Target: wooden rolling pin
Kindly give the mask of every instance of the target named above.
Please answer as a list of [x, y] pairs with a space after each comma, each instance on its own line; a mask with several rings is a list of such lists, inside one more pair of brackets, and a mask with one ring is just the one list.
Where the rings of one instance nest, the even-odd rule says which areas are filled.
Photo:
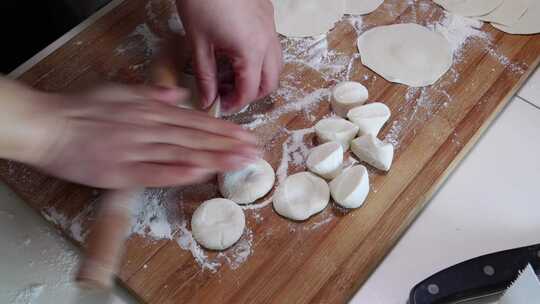
[[[144, 189], [111, 190], [104, 194], [100, 203], [100, 209], [87, 241], [86, 253], [75, 279], [81, 288], [108, 289], [113, 286], [113, 279], [123, 255], [125, 241], [130, 231], [133, 211]], [[151, 80], [158, 85], [168, 87], [176, 87], [178, 78], [175, 69], [178, 65], [168, 62], [161, 61], [154, 64], [152, 69]], [[219, 117], [220, 113], [219, 95], [208, 112], [214, 117]], [[161, 58], [174, 58], [168, 56], [164, 56]]]

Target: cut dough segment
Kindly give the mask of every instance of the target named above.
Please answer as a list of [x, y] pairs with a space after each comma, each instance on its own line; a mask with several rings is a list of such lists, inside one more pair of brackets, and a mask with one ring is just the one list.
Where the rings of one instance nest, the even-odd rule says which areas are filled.
[[348, 14], [357, 15], [361, 15], [368, 14], [376, 10], [384, 1], [385, 0], [346, 0], [345, 9], [345, 13]]
[[220, 198], [216, 198], [203, 202], [195, 211], [191, 220], [191, 226], [194, 239], [202, 246], [208, 249], [215, 250], [223, 250], [231, 246], [239, 240], [245, 227], [245, 217], [242, 208], [232, 201]]
[[405, 84], [414, 87], [420, 87], [430, 85], [434, 83], [449, 70], [453, 61], [453, 53], [450, 44], [440, 33], [434, 32], [425, 27], [415, 24], [409, 23], [376, 27], [365, 32], [358, 39], [358, 47], [361, 57], [362, 63], [389, 81]]
[[536, 0], [533, 0], [530, 6], [527, 10], [515, 23], [510, 26], [507, 26], [493, 23], [492, 25], [496, 28], [507, 33], [514, 34], [533, 34], [540, 33], [540, 1]]
[[347, 116], [353, 123], [359, 127], [359, 135], [370, 134], [377, 136], [377, 135], [384, 124], [387, 122], [391, 115], [390, 110], [385, 104], [377, 102], [365, 105], [351, 109], [348, 113]]
[[464, 16], [468, 17], [485, 15], [493, 11], [501, 5], [504, 0], [434, 0], [434, 2], [440, 5], [445, 9], [453, 13]]
[[501, 6], [500, 6], [490, 13], [486, 15], [475, 17], [480, 20], [487, 21], [497, 23], [503, 25], [510, 26], [518, 21], [522, 15], [526, 12], [528, 8], [531, 4], [533, 0], [504, 0]]
[[312, 172], [326, 179], [331, 179], [337, 176], [340, 172], [342, 167], [343, 161], [343, 156], [344, 150], [340, 143], [332, 141], [321, 145], [316, 147], [311, 150], [306, 162], [308, 169]]
[[325, 0], [311, 0], [307, 1], [289, 0], [272, 0], [274, 7], [274, 16], [277, 32], [289, 37], [304, 37], [322, 34], [333, 28], [335, 23], [342, 17], [345, 6], [345, 0], [335, 0], [331, 1]]
[[349, 150], [350, 141], [354, 139], [359, 129], [356, 125], [342, 118], [336, 117], [321, 119], [315, 126], [315, 131], [320, 142], [325, 143], [325, 142], [334, 141], [339, 142], [342, 146], [344, 151]]
[[335, 202], [339, 205], [346, 208], [358, 208], [363, 204], [369, 193], [369, 176], [366, 167], [361, 165], [357, 165], [344, 170], [340, 175], [330, 182], [330, 187], [331, 195]]
[[328, 204], [330, 196], [328, 184], [321, 178], [309, 172], [301, 172], [287, 177], [283, 183], [277, 189], [273, 198], [273, 205], [276, 212], [285, 217], [294, 220], [305, 220], [324, 209]]
[[234, 171], [225, 173], [218, 176], [218, 183], [220, 192], [224, 197], [233, 201], [239, 204], [250, 204], [267, 194], [273, 187], [275, 179], [275, 173], [271, 165], [263, 159], [259, 159], [259, 160], [241, 169]]
[[380, 170], [387, 171], [390, 169], [392, 162], [394, 153], [392, 144], [388, 143], [384, 143], [377, 138], [373, 134], [368, 134], [360, 137], [356, 139], [351, 142], [351, 149], [356, 156], [361, 160]]
[[359, 106], [363, 104], [367, 101], [368, 97], [368, 90], [361, 84], [357, 82], [350, 81], [346, 81], [338, 84], [333, 88], [332, 93], [332, 108], [337, 115], [345, 118], [349, 110], [355, 107]]

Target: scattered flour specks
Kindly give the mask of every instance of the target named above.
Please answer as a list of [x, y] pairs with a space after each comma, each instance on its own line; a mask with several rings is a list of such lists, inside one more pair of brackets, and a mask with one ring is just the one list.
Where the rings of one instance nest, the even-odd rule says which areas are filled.
[[42, 284], [32, 284], [20, 290], [13, 296], [10, 302], [13, 304], [37, 304], [38, 302], [37, 301], [39, 297], [43, 291], [45, 286]]

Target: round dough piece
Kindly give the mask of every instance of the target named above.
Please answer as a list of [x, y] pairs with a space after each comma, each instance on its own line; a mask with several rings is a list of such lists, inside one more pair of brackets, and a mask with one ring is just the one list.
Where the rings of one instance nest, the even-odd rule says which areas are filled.
[[392, 144], [388, 143], [384, 143], [372, 134], [367, 134], [356, 139], [351, 142], [351, 149], [356, 156], [361, 160], [380, 170], [387, 171], [390, 169], [392, 162], [394, 153]]
[[376, 137], [383, 125], [387, 122], [391, 115], [390, 109], [383, 103], [376, 102], [365, 105], [351, 109], [348, 113], [347, 116], [353, 123], [359, 127], [359, 136], [366, 134], [372, 134]]
[[357, 15], [363, 15], [368, 14], [376, 10], [384, 1], [385, 0], [346, 0], [345, 8], [345, 12], [346, 14]]
[[287, 177], [283, 183], [277, 189], [273, 198], [273, 205], [276, 212], [284, 217], [294, 220], [302, 221], [322, 211], [328, 205], [330, 194], [328, 184], [321, 178], [309, 172], [301, 172]]
[[497, 23], [503, 25], [510, 26], [518, 21], [523, 14], [527, 11], [533, 0], [504, 0], [501, 6], [500, 6], [493, 11], [486, 15], [476, 17], [477, 19], [490, 22]]
[[330, 1], [326, 0], [272, 0], [274, 7], [274, 15], [277, 32], [288, 37], [305, 37], [323, 34], [334, 27], [334, 24], [342, 17], [345, 6], [345, 0], [334, 0]]
[[359, 129], [356, 125], [342, 118], [336, 117], [321, 119], [315, 126], [315, 131], [318, 138], [320, 142], [324, 143], [328, 142], [333, 141], [339, 142], [342, 146], [344, 151], [349, 150], [350, 141], [354, 139]]
[[408, 85], [412, 87], [420, 87], [430, 85], [434, 83], [449, 70], [453, 62], [453, 52], [450, 44], [441, 34], [434, 32], [425, 27], [416, 24], [408, 23], [376, 27], [362, 34], [358, 39], [358, 47], [361, 57], [362, 63], [389, 81]]
[[343, 162], [343, 156], [344, 150], [340, 143], [332, 141], [321, 145], [316, 147], [311, 150], [306, 162], [308, 169], [312, 172], [326, 179], [331, 179], [337, 176], [341, 171], [342, 166]]
[[267, 194], [273, 187], [275, 180], [275, 173], [271, 165], [263, 159], [260, 159], [255, 162], [241, 169], [234, 171], [218, 175], [218, 183], [220, 192], [224, 197], [237, 203], [238, 204], [250, 204]]
[[368, 97], [368, 92], [367, 88], [360, 83], [351, 81], [346, 81], [338, 84], [333, 88], [332, 93], [332, 108], [337, 115], [345, 118], [349, 110], [355, 107], [359, 106], [363, 104], [367, 101]]
[[504, 0], [434, 0], [434, 2], [440, 5], [445, 9], [453, 13], [464, 16], [469, 17], [485, 15], [493, 11], [497, 8], [502, 4]]
[[526, 12], [513, 24], [508, 26], [492, 23], [494, 27], [500, 30], [510, 34], [533, 34], [540, 33], [540, 1], [536, 0], [533, 0], [530, 5]]
[[192, 233], [195, 240], [202, 246], [208, 249], [215, 250], [223, 250], [231, 246], [239, 240], [245, 227], [245, 217], [242, 208], [232, 201], [220, 198], [216, 198], [204, 202], [196, 209], [192, 217], [191, 222]]
[[369, 176], [366, 167], [358, 165], [346, 169], [329, 184], [332, 198], [339, 205], [346, 208], [358, 208], [363, 204], [369, 193]]

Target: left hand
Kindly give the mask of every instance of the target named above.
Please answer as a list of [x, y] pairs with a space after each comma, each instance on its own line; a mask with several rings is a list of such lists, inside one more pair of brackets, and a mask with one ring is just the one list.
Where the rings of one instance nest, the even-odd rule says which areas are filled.
[[234, 112], [239, 110], [249, 103], [268, 94], [277, 88], [282, 62], [281, 46], [275, 29], [273, 4], [268, 0], [177, 0], [178, 10], [186, 31], [187, 38], [193, 51], [195, 72], [201, 97], [202, 108], [209, 108], [219, 94], [219, 89], [216, 54], [225, 56], [231, 61], [234, 74], [234, 87], [231, 93], [220, 96], [223, 109], [227, 112]]

